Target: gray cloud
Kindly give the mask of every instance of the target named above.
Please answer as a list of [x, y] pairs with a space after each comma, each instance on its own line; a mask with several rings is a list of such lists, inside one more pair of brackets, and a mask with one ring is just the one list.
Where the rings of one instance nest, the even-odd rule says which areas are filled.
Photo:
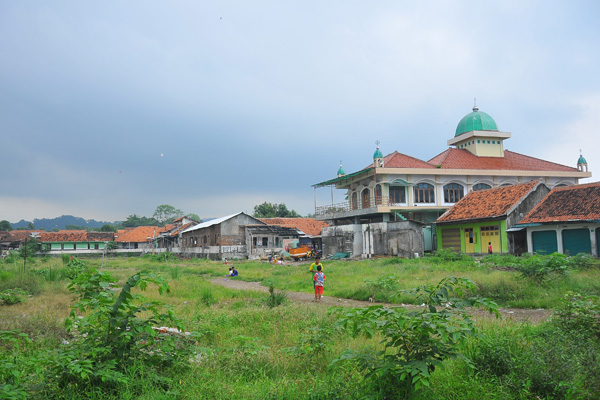
[[580, 147], [593, 167], [593, 149], [600, 146], [593, 132], [600, 109], [598, 72], [600, 31], [595, 20], [600, 8], [595, 1], [498, 3], [433, 1], [425, 3], [303, 2], [121, 2], [85, 3], [33, 1], [0, 3], [0, 51], [5, 56], [0, 68], [0, 126], [5, 162], [12, 172], [1, 177], [0, 218], [14, 221], [73, 213], [94, 219], [124, 219], [131, 214], [151, 215], [157, 205], [167, 203], [207, 218], [251, 209], [261, 201], [282, 202], [302, 213], [313, 212], [313, 184], [334, 177], [341, 159], [348, 173], [368, 165], [378, 139], [385, 154], [395, 150], [427, 160], [445, 149], [461, 117], [469, 112], [475, 96], [481, 109], [492, 115], [501, 129], [514, 133], [506, 148], [573, 166]]

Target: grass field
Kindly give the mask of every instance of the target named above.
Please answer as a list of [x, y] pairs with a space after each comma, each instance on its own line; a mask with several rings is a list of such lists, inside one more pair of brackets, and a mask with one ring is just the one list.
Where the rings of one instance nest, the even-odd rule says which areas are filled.
[[[284, 294], [275, 304], [270, 293], [233, 290], [211, 284], [210, 279], [224, 276], [229, 268], [221, 263], [150, 256], [142, 258], [111, 258], [103, 265], [100, 259], [82, 259], [79, 267], [107, 272], [115, 281], [114, 293], [127, 286], [128, 279], [144, 269], [169, 281], [170, 292], [160, 295], [151, 280], [143, 293], [135, 286], [130, 293], [145, 295], [147, 305], [155, 301], [169, 305], [173, 314], [192, 336], [159, 351], [147, 346], [136, 352], [116, 341], [108, 348], [101, 325], [110, 323], [101, 314], [110, 314], [115, 301], [89, 289], [86, 312], [77, 312], [74, 321], [92, 321], [90, 334], [103, 332], [94, 344], [81, 345], [82, 339], [64, 326], [77, 297], [68, 290], [74, 269], [53, 258], [29, 260], [25, 273], [21, 259], [9, 259], [0, 264], [0, 294], [17, 288], [27, 292], [18, 303], [0, 305], [0, 398], [205, 399], [316, 399], [403, 398], [386, 376], [365, 377], [365, 370], [354, 362], [334, 362], [349, 350], [373, 357], [381, 348], [384, 333], [376, 331], [370, 339], [339, 328], [340, 313], [320, 304], [286, 302]], [[417, 399], [600, 399], [600, 313], [596, 297], [600, 294], [600, 274], [596, 260], [563, 260], [564, 268], [540, 259], [524, 260], [507, 257], [493, 257], [480, 260], [443, 253], [438, 256], [415, 259], [386, 258], [354, 261], [324, 261], [327, 296], [365, 300], [374, 292], [379, 302], [410, 303], [417, 300], [399, 291], [437, 282], [448, 276], [469, 278], [474, 284], [476, 296], [488, 297], [503, 307], [546, 308], [562, 310], [561, 318], [534, 326], [502, 320], [478, 321], [476, 334], [457, 344], [461, 357], [450, 358], [432, 372], [428, 385], [404, 395]], [[240, 280], [259, 281], [280, 291], [313, 292], [308, 264], [271, 265], [263, 262], [247, 261], [236, 263]], [[148, 322], [161, 317], [150, 306], [130, 313]], [[568, 291], [580, 294], [567, 310], [563, 300]], [[526, 270], [531, 263], [545, 270], [533, 277]], [[111, 333], [122, 341], [132, 336], [122, 330]], [[89, 366], [81, 361], [90, 356]]]

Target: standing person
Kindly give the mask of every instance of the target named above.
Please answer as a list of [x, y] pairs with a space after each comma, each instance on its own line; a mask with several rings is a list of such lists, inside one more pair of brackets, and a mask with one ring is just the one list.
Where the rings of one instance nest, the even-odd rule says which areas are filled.
[[317, 271], [313, 278], [314, 282], [315, 294], [315, 302], [321, 302], [324, 286], [324, 282], [326, 278], [324, 272], [323, 274], [321, 265], [317, 265]]
[[493, 251], [492, 246], [490, 241], [488, 244], [488, 254], [493, 254]]
[[[316, 272], [318, 269], [318, 267], [321, 267], [321, 271], [325, 272], [323, 266], [320, 261], [320, 257], [316, 257], [315, 262], [311, 264], [309, 268], [309, 272]], [[315, 281], [313, 278], [313, 285]]]

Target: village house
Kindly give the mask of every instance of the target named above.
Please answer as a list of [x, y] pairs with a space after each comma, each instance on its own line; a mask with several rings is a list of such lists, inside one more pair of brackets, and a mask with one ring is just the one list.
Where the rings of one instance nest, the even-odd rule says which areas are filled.
[[276, 249], [282, 249], [284, 240], [298, 237], [299, 233], [295, 229], [278, 226], [270, 226], [259, 220], [242, 212], [235, 214], [211, 220], [194, 225], [181, 232], [180, 247], [174, 250], [186, 256], [220, 259], [226, 258], [230, 259], [255, 257], [259, 258], [271, 253]]
[[[424, 243], [402, 251], [407, 254], [420, 253], [435, 249], [437, 243], [435, 222], [446, 210], [458, 202], [469, 192], [535, 181], [542, 178], [545, 185], [550, 188], [575, 185], [582, 179], [591, 177], [584, 157], [580, 156], [575, 167], [567, 166], [506, 150], [504, 142], [511, 137], [510, 132], [501, 132], [492, 117], [476, 107], [459, 121], [453, 137], [447, 141], [448, 149], [426, 161], [396, 151], [384, 156], [378, 145], [373, 157], [373, 162], [361, 170], [347, 174], [341, 165], [335, 178], [312, 185], [315, 189], [327, 187], [343, 190], [347, 201], [315, 206], [315, 219], [329, 222], [334, 226], [323, 229], [323, 244], [325, 248], [332, 243], [342, 246], [356, 256], [368, 257], [377, 254], [394, 254], [400, 239], [396, 236], [407, 230], [417, 230]], [[387, 229], [389, 223], [412, 222], [403, 227]]]
[[512, 228], [548, 194], [550, 190], [538, 179], [537, 181], [470, 192], [442, 215], [436, 222], [437, 240], [437, 249], [448, 249], [469, 254], [480, 254], [488, 252], [488, 245], [492, 248], [493, 252], [502, 253], [520, 254], [527, 251], [526, 238], [521, 228]]
[[300, 236], [296, 239], [283, 239], [283, 247], [291, 248], [293, 242], [310, 245], [316, 250], [322, 249], [322, 238], [321, 233], [323, 228], [324, 228], [330, 225], [324, 221], [318, 221], [313, 218], [259, 218], [259, 220], [269, 225], [277, 225], [283, 227], [296, 229]]
[[117, 245], [116, 252], [124, 252], [121, 250], [128, 250], [126, 251], [136, 250], [143, 253], [159, 249], [158, 247], [157, 239], [162, 233], [169, 230], [169, 227], [147, 226], [138, 226], [140, 227], [135, 227], [118, 230], [114, 237]]
[[548, 254], [556, 252], [573, 255], [580, 253], [586, 253], [598, 258], [600, 239], [600, 182], [555, 188], [514, 227], [526, 230], [527, 244], [527, 252], [532, 253], [543, 253]]

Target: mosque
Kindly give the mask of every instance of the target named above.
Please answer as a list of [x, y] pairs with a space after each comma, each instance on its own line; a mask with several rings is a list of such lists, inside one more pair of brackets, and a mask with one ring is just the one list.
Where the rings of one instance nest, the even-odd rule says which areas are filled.
[[[316, 189], [326, 187], [346, 191], [346, 202], [315, 206], [315, 219], [330, 222], [333, 227], [347, 226], [343, 229], [332, 229], [334, 239], [330, 240], [334, 251], [346, 250], [356, 256], [359, 250], [364, 257], [373, 254], [393, 254], [384, 244], [377, 244], [377, 238], [372, 237], [373, 223], [387, 231], [385, 224], [400, 222], [412, 222], [410, 229], [421, 230], [424, 244], [422, 249], [416, 248], [404, 249], [412, 254], [434, 249], [435, 243], [435, 220], [469, 192], [517, 184], [541, 179], [548, 188], [575, 185], [582, 179], [591, 177], [585, 158], [580, 154], [576, 167], [567, 166], [510, 151], [504, 149], [504, 141], [511, 137], [511, 133], [500, 131], [493, 117], [475, 107], [459, 121], [454, 136], [447, 141], [448, 149], [426, 161], [396, 151], [384, 156], [378, 145], [373, 155], [373, 162], [359, 171], [346, 173], [341, 165], [335, 178], [312, 185]], [[328, 232], [323, 232], [323, 246], [326, 246]], [[389, 240], [385, 234], [380, 240]], [[346, 239], [339, 239], [340, 234]]]

